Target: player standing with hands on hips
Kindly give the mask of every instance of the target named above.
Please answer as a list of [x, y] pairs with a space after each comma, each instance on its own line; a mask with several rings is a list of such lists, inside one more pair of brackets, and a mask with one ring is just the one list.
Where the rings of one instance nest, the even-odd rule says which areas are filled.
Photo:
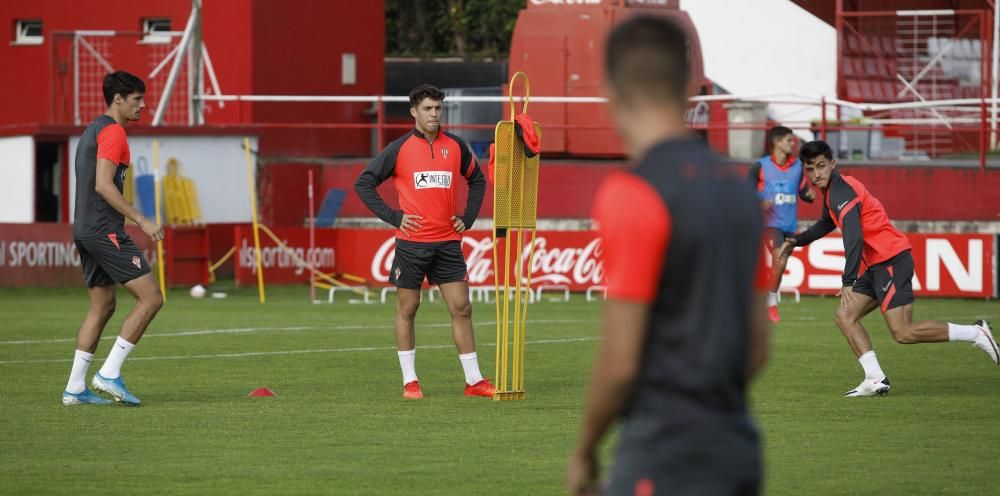
[[[415, 340], [414, 319], [420, 303], [421, 287], [425, 279], [439, 287], [450, 311], [453, 337], [465, 376], [465, 395], [492, 397], [495, 387], [480, 373], [471, 316], [472, 309], [469, 297], [467, 267], [461, 248], [462, 232], [471, 227], [477, 218], [485, 194], [486, 180], [468, 145], [459, 137], [440, 129], [440, 121], [444, 94], [436, 87], [425, 83], [411, 90], [409, 96], [415, 129], [389, 144], [364, 170], [355, 182], [356, 192], [374, 214], [397, 229], [395, 258], [390, 272], [390, 281], [397, 286], [397, 309], [395, 321], [397, 352], [403, 377], [403, 398], [422, 399], [423, 393], [415, 371]], [[400, 210], [391, 209], [376, 191], [377, 186], [389, 178], [393, 180], [399, 199]], [[458, 214], [455, 181], [461, 176], [470, 187], [464, 214]]]

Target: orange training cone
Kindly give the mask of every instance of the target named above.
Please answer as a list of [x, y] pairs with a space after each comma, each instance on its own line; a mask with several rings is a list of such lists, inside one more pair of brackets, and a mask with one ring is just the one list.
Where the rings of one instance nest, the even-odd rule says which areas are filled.
[[259, 397], [273, 397], [277, 395], [270, 389], [265, 387], [255, 389], [248, 394], [248, 397], [254, 398]]

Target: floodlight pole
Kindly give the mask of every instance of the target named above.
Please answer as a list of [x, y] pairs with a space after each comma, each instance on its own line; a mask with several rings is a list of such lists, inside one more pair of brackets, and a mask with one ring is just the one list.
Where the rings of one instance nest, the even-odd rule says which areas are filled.
[[189, 105], [188, 122], [189, 126], [200, 125], [204, 124], [204, 104], [201, 98], [204, 94], [203, 69], [203, 56], [202, 20], [200, 14], [202, 0], [192, 0], [192, 10], [200, 12], [195, 21], [189, 52], [190, 56], [189, 75]]
[[1000, 65], [1000, 1], [994, 0], [993, 33], [991, 56], [991, 128], [990, 149], [996, 149], [997, 142], [998, 103], [997, 105], [998, 91], [998, 67]]

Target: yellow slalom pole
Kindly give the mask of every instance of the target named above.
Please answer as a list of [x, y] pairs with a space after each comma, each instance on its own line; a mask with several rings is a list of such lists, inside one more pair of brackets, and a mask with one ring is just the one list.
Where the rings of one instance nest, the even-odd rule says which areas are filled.
[[[520, 391], [525, 391], [524, 372], [525, 339], [526, 320], [528, 305], [524, 305], [521, 317], [522, 332], [520, 345], [521, 347], [520, 378], [520, 382], [518, 387]], [[535, 243], [537, 230], [532, 228], [529, 252], [527, 264], [527, 288], [529, 295], [529, 302], [531, 291], [531, 278], [534, 256]]]
[[255, 177], [253, 169], [249, 137], [244, 137], [244, 144], [247, 167], [247, 173], [249, 190], [251, 207], [251, 211], [256, 263], [259, 294], [259, 300], [262, 305], [266, 301], [261, 258], [261, 253], [255, 189]]
[[518, 252], [515, 260], [516, 266], [514, 271], [516, 296], [514, 302], [512, 348], [512, 360], [511, 362], [512, 374], [511, 382], [513, 391], [519, 393], [520, 375], [520, 365], [522, 348], [520, 344], [522, 337], [522, 333], [520, 317], [523, 296], [522, 289], [522, 280], [523, 274], [521, 256], [523, 249], [523, 228], [518, 228], [517, 241]]
[[[498, 263], [497, 246], [497, 231], [496, 224], [494, 221], [493, 230], [493, 258], [494, 276], [496, 304], [495, 303], [496, 315], [496, 346], [495, 371], [494, 380], [499, 381], [501, 366], [501, 346], [503, 346], [501, 339], [501, 332], [502, 326], [500, 318], [500, 291], [499, 287], [500, 281], [500, 267]], [[497, 392], [502, 392], [504, 388], [503, 384], [498, 382], [497, 387]], [[493, 399], [499, 399], [499, 395], [495, 394]], [[495, 185], [493, 190], [496, 191]]]
[[[159, 144], [157, 139], [154, 139], [152, 144], [153, 148], [154, 189], [155, 217], [155, 222], [161, 226], [160, 183], [158, 153]], [[157, 265], [159, 286], [164, 303], [167, 301], [167, 294], [165, 286], [165, 261], [163, 251], [163, 240], [156, 241], [157, 253]]]

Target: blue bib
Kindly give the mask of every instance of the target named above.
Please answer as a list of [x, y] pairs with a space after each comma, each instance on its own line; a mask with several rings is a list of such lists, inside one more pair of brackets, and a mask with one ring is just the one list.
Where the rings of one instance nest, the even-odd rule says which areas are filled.
[[770, 200], [773, 204], [771, 213], [766, 220], [765, 225], [779, 229], [785, 232], [795, 232], [797, 227], [797, 207], [798, 193], [803, 171], [801, 161], [797, 160], [784, 172], [774, 164], [770, 156], [765, 156], [758, 161], [762, 172], [764, 188], [759, 193], [761, 200]]

